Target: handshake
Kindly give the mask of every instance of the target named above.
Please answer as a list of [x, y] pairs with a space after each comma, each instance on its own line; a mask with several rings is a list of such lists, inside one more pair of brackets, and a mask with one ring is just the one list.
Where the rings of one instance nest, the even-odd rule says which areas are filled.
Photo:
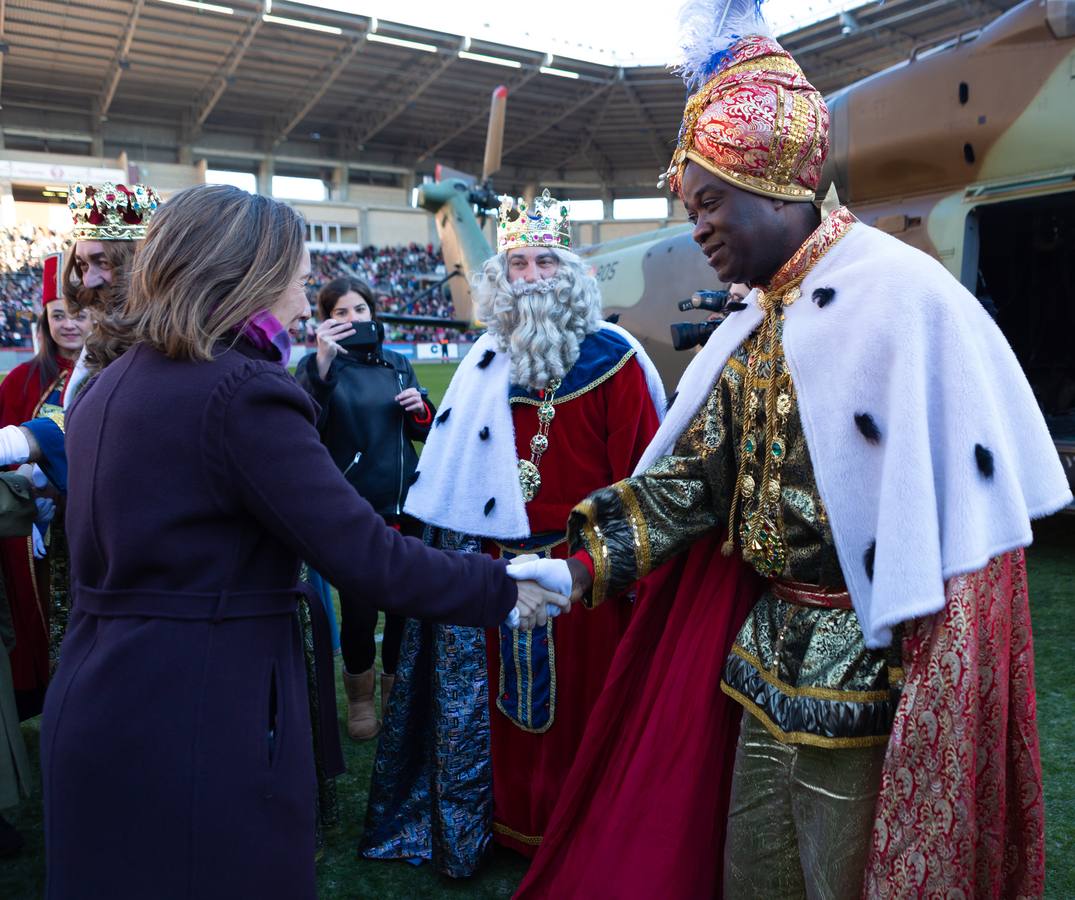
[[572, 578], [566, 561], [561, 559], [544, 559], [531, 555], [512, 558], [506, 573], [518, 582], [518, 600], [505, 622], [508, 627], [528, 631], [546, 624], [547, 620], [569, 610], [571, 606]]

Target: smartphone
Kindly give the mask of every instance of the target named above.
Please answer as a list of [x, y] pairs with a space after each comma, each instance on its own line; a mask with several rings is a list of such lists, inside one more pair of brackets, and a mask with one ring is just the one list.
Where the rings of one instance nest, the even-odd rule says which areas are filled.
[[356, 330], [354, 334], [337, 342], [339, 346], [348, 351], [373, 352], [384, 339], [384, 328], [381, 323], [373, 321], [352, 323], [352, 327]]

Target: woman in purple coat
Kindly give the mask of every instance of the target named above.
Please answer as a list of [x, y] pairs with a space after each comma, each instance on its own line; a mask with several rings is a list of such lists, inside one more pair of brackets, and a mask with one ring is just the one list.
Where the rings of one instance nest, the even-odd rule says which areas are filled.
[[287, 373], [289, 324], [306, 311], [304, 285], [310, 269], [302, 219], [286, 205], [225, 186], [201, 186], [180, 192], [158, 212], [133, 267], [127, 313], [136, 344], [86, 388], [69, 416], [66, 438], [69, 462], [68, 526], [74, 607], [56, 675], [47, 694], [41, 738], [50, 898], [314, 898], [314, 774], [302, 650], [295, 613], [300, 559], [306, 559], [341, 589], [402, 614], [451, 623], [495, 628], [515, 606], [527, 626], [545, 618], [545, 602], [566, 603], [532, 584], [509, 579], [504, 564], [485, 557], [440, 553], [393, 531], [347, 483], [319, 440], [312, 401]]

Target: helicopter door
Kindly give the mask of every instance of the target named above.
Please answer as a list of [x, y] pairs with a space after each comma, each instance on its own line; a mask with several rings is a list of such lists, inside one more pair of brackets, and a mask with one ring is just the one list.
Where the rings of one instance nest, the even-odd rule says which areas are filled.
[[971, 266], [971, 288], [1006, 336], [1026, 374], [1063, 459], [1071, 483], [1075, 484], [1075, 252], [1075, 190], [1044, 196], [980, 205], [968, 217], [968, 244], [975, 244], [976, 253], [964, 252], [964, 268], [976, 258], [977, 266]]

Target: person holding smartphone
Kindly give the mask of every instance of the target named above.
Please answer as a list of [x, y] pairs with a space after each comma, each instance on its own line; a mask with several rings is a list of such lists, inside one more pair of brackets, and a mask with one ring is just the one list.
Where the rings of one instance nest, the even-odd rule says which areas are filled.
[[[389, 524], [408, 533], [414, 531], [414, 520], [405, 521], [401, 513], [418, 461], [411, 441], [425, 441], [435, 412], [406, 357], [383, 347], [384, 328], [376, 319], [376, 307], [370, 287], [358, 279], [343, 277], [326, 283], [316, 296], [320, 325], [316, 328], [317, 350], [300, 360], [295, 376], [321, 407], [317, 427], [331, 456], [351, 484]], [[375, 738], [380, 727], [374, 703], [377, 611], [357, 602], [341, 591], [343, 676], [348, 702], [348, 734], [354, 741]], [[404, 620], [387, 612], [382, 645], [381, 703], [383, 716], [394, 678]]]

